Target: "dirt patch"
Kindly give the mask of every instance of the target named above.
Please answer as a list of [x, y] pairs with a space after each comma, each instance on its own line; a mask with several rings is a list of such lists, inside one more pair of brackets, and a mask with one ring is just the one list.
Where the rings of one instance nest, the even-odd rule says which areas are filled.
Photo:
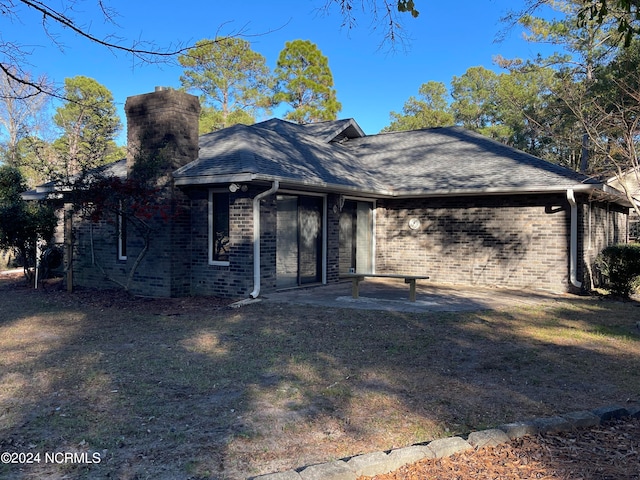
[[0, 276], [0, 451], [42, 453], [54, 451], [99, 453], [100, 464], [62, 464], [0, 465], [0, 477], [9, 479], [54, 478], [240, 479], [380, 450], [397, 448], [452, 435], [462, 435], [503, 423], [607, 405], [638, 401], [640, 356], [637, 327], [638, 308], [635, 302], [610, 302], [586, 298], [502, 310], [454, 313], [423, 313], [365, 311], [261, 302], [238, 309], [227, 308], [229, 301], [214, 298], [150, 299], [132, 297], [119, 292], [79, 291], [70, 295], [54, 286], [32, 291], [17, 278], [11, 282]]

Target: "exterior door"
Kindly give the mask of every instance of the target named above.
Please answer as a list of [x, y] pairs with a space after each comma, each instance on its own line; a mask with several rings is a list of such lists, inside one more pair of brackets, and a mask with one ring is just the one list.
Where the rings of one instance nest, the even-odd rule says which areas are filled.
[[322, 281], [323, 197], [317, 197], [290, 195], [277, 195], [277, 234], [276, 257], [277, 288], [288, 288]]
[[340, 217], [339, 248], [340, 259], [339, 264], [339, 270], [340, 274], [353, 272], [366, 273], [372, 273], [373, 269], [372, 259], [373, 251], [373, 208], [370, 202], [347, 200], [344, 204]]

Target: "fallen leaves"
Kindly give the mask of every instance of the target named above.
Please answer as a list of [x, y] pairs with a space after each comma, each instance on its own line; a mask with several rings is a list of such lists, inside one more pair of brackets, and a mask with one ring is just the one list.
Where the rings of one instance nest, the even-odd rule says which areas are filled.
[[509, 480], [530, 479], [553, 480], [640, 480], [640, 419], [628, 419], [592, 428], [570, 432], [523, 437], [506, 444], [458, 454], [446, 458], [425, 460], [401, 468], [389, 474], [370, 477], [374, 480]]

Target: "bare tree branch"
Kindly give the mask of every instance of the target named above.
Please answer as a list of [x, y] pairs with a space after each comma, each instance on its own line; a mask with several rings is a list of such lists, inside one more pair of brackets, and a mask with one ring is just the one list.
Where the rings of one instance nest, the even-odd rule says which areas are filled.
[[[59, 33], [52, 27], [58, 27], [89, 42], [104, 48], [115, 55], [126, 54], [142, 64], [172, 62], [180, 55], [188, 51], [193, 45], [181, 44], [172, 44], [161, 48], [148, 41], [137, 39], [127, 40], [112, 34], [100, 36], [92, 32], [90, 26], [79, 23], [76, 9], [81, 0], [67, 0], [60, 3], [61, 7], [55, 8], [50, 1], [40, 0], [0, 0], [0, 15], [12, 21], [23, 21], [25, 9], [35, 12], [40, 16], [40, 27], [52, 44], [63, 50], [64, 46]], [[27, 85], [36, 94], [42, 93], [65, 101], [61, 89], [50, 83], [43, 83], [30, 79], [27, 70], [29, 64], [28, 60], [32, 53], [24, 46], [13, 41], [4, 39], [0, 32], [0, 72], [17, 82]], [[96, 0], [99, 16], [106, 23], [116, 26], [117, 12], [106, 4], [105, 0]], [[217, 34], [215, 42], [223, 38], [245, 36], [244, 28], [226, 35]]]
[[408, 13], [414, 18], [419, 15], [413, 0], [325, 0], [324, 6], [318, 9], [323, 15], [330, 15], [332, 7], [337, 6], [343, 20], [342, 27], [350, 31], [358, 27], [359, 10], [363, 16], [369, 17], [370, 29], [375, 30], [382, 27], [383, 37], [380, 48], [386, 45], [395, 51], [399, 47], [406, 48], [409, 39], [403, 27], [402, 14]]

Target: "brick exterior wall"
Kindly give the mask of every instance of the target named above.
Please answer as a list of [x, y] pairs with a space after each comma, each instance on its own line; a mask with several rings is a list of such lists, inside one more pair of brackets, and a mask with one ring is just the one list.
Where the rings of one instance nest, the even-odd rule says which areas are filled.
[[[273, 194], [262, 199], [260, 208], [261, 226], [261, 243], [260, 247], [261, 259], [261, 293], [276, 291], [277, 272], [276, 274], [277, 246], [277, 194]], [[251, 266], [251, 275], [253, 275], [253, 266]]]
[[[150, 297], [168, 297], [185, 296], [191, 294], [191, 248], [192, 240], [189, 235], [191, 219], [190, 209], [191, 201], [181, 192], [172, 192], [173, 200], [166, 200], [172, 206], [167, 218], [154, 218], [148, 221], [152, 229], [148, 244], [148, 249], [137, 267], [129, 285], [131, 293]], [[78, 286], [98, 288], [120, 288], [127, 284], [129, 272], [133, 269], [138, 257], [144, 247], [144, 240], [129, 221], [127, 228], [127, 260], [118, 259], [118, 232], [116, 216], [112, 214], [97, 222], [92, 222], [76, 214], [73, 221], [74, 250], [73, 271], [74, 285]]]
[[[208, 258], [209, 239], [208, 230], [208, 189], [191, 191], [191, 234], [192, 246], [190, 262], [191, 266], [191, 295], [204, 295], [234, 297], [247, 297], [253, 289], [253, 222], [252, 199], [258, 191], [238, 192], [229, 195], [229, 266], [209, 265]], [[269, 255], [268, 247], [261, 245], [263, 255]]]
[[[253, 290], [253, 208], [252, 199], [264, 190], [252, 188], [245, 193], [239, 192], [230, 195], [230, 266], [208, 265], [208, 222], [207, 218], [208, 206], [208, 194], [206, 189], [191, 192], [192, 206], [192, 295], [242, 296], [246, 298]], [[274, 292], [277, 288], [276, 259], [277, 251], [277, 194], [262, 199], [260, 207], [261, 227], [260, 261], [261, 267], [261, 293]], [[327, 239], [327, 282], [338, 282], [338, 225], [339, 213], [335, 213], [332, 208], [337, 202], [338, 195], [330, 195], [328, 200]]]
[[[93, 223], [76, 214], [73, 218], [73, 260], [72, 265], [74, 286], [98, 288], [118, 288], [125, 284], [128, 270], [126, 261], [119, 261], [117, 248], [118, 236], [115, 216]], [[137, 249], [131, 241], [129, 259], [131, 259]]]
[[[433, 282], [570, 291], [569, 278], [570, 206], [563, 195], [538, 195], [396, 200], [377, 201], [376, 224], [376, 272], [429, 275]], [[230, 194], [230, 266], [208, 265], [208, 189], [189, 190], [180, 204], [183, 214], [166, 227], [167, 234], [159, 233], [132, 283], [132, 292], [153, 296], [211, 295], [218, 296], [247, 297], [253, 289], [253, 225], [252, 198], [265, 189], [251, 189]], [[130, 228], [127, 261], [117, 261], [117, 231], [114, 218], [93, 226], [93, 233], [86, 223], [76, 222], [76, 257], [74, 271], [78, 284], [113, 288], [107, 277], [126, 283], [126, 275], [142, 245]], [[627, 209], [578, 197], [579, 232], [578, 279], [590, 286], [592, 264], [595, 257], [606, 245], [627, 241]], [[276, 195], [261, 200], [261, 294], [276, 291]], [[327, 283], [338, 282], [339, 246], [339, 212], [334, 212], [333, 205], [338, 203], [338, 195], [329, 195], [327, 199]], [[412, 217], [420, 220], [420, 227], [414, 231], [407, 225]], [[189, 233], [179, 237], [180, 228]]]
[[[130, 173], [136, 161], [151, 160], [147, 173], [153, 173], [161, 190], [156, 200], [163, 208], [166, 219], [158, 215], [151, 219], [147, 219], [151, 229], [147, 252], [137, 266], [129, 286], [132, 293], [150, 296], [164, 297], [189, 295], [191, 291], [191, 261], [192, 239], [190, 234], [191, 216], [191, 201], [185, 193], [173, 185], [171, 171], [196, 159], [198, 154], [198, 124], [200, 108], [197, 97], [173, 90], [158, 89], [151, 93], [128, 98], [125, 106], [128, 122], [128, 144], [127, 163]], [[119, 260], [117, 249], [117, 225], [115, 215], [94, 225], [77, 215], [74, 219], [74, 240], [73, 280], [75, 285], [106, 288], [127, 284], [127, 277], [134, 267], [137, 257], [146, 244], [129, 222], [127, 229], [127, 260]]]
[[618, 205], [595, 201], [590, 201], [588, 197], [577, 198], [584, 203], [580, 205], [580, 248], [584, 254], [583, 259], [585, 287], [590, 289], [601, 284], [597, 271], [593, 268], [596, 257], [606, 246], [628, 242], [629, 232], [628, 215], [629, 209]]
[[[435, 282], [569, 291], [570, 205], [563, 194], [392, 200], [379, 200], [376, 205], [375, 248], [376, 272], [427, 275]], [[229, 195], [230, 230], [229, 235], [229, 265], [208, 265], [208, 187], [179, 190], [171, 183], [170, 171], [197, 158], [199, 104], [196, 97], [170, 90], [161, 91], [129, 98], [126, 105], [128, 118], [129, 164], [142, 154], [162, 152], [159, 179], [165, 181], [163, 193], [170, 213], [168, 220], [156, 219], [148, 251], [136, 271], [130, 286], [131, 293], [161, 297], [195, 295], [246, 297], [253, 291], [253, 220], [252, 199], [266, 187], [250, 187], [247, 192], [238, 191]], [[74, 220], [74, 284], [109, 289], [124, 284], [144, 244], [130, 225], [127, 232], [127, 260], [118, 260], [116, 218], [107, 218], [93, 225], [77, 216]], [[591, 284], [593, 260], [603, 247], [627, 240], [627, 209], [595, 201], [578, 195], [579, 236], [578, 279]], [[277, 195], [271, 195], [261, 200], [261, 294], [277, 289]], [[326, 238], [326, 279], [330, 284], [339, 281], [340, 248], [339, 195], [329, 194], [327, 198]], [[409, 228], [411, 218], [420, 221], [417, 229]]]
[[128, 97], [124, 107], [127, 117], [127, 164], [130, 170], [138, 155], [155, 154], [163, 150], [163, 158], [167, 163], [161, 166], [164, 172], [170, 172], [198, 158], [198, 149], [200, 104], [197, 97], [176, 90], [156, 88], [155, 92]]
[[327, 283], [334, 283], [339, 280], [340, 266], [340, 247], [339, 240], [340, 224], [339, 195], [329, 195], [327, 198]]
[[[376, 234], [377, 242], [376, 259], [377, 271], [429, 275], [432, 281], [457, 284], [535, 288], [564, 292], [568, 287], [569, 230], [570, 226], [569, 205], [564, 196], [510, 196], [445, 198], [424, 200], [379, 201], [377, 211]], [[407, 224], [412, 217], [420, 220], [420, 227], [413, 231]]]

